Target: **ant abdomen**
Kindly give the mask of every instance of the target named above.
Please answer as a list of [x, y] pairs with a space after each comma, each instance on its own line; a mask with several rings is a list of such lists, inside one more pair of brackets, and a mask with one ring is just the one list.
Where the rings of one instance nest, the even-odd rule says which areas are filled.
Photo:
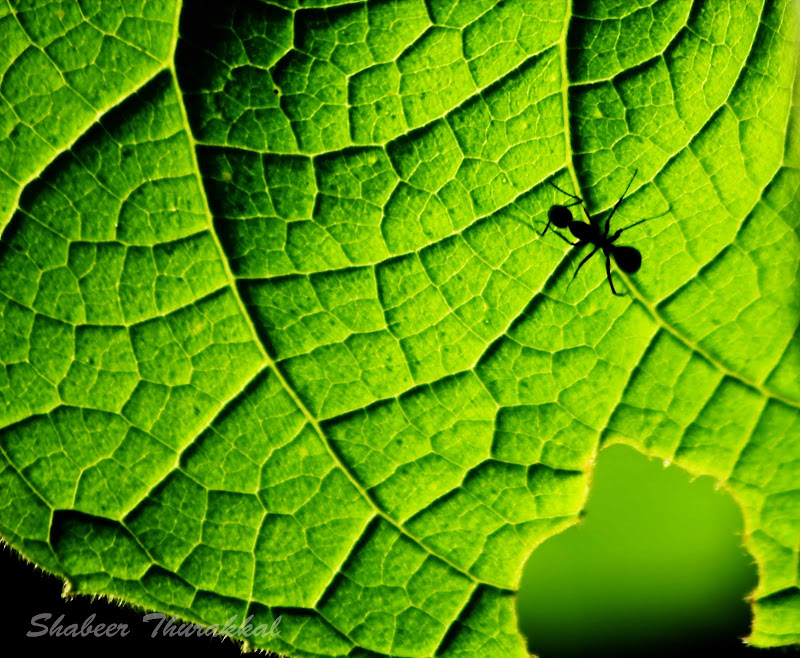
[[613, 249], [614, 259], [621, 270], [628, 274], [634, 274], [640, 269], [642, 261], [641, 253], [636, 248], [628, 246], [618, 246]]

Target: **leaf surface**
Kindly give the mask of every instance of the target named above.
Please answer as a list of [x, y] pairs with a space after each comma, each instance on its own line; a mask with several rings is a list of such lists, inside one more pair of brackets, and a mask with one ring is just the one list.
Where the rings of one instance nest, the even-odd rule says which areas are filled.
[[[526, 656], [513, 611], [523, 561], [537, 545], [579, 518], [598, 447], [620, 441], [721, 482], [743, 507], [746, 545], [759, 566], [751, 643], [769, 647], [800, 642], [800, 413], [798, 148], [793, 125], [798, 8], [789, 1], [485, 2], [474, 0], [274, 3], [87, 2], [13, 2], [0, 8], [0, 217], [4, 226], [0, 248], [0, 533], [9, 544], [80, 592], [108, 595], [209, 625], [254, 615], [253, 624], [281, 619], [279, 639], [250, 638], [253, 645], [296, 656]], [[549, 206], [567, 201], [548, 181], [582, 196], [592, 215], [610, 211], [636, 169], [638, 174], [611, 224], [616, 229], [650, 217], [620, 240], [642, 252], [643, 269], [628, 277], [613, 267], [618, 298], [610, 294], [602, 256], [595, 256], [572, 281], [580, 257], [552, 233], [540, 238]]]

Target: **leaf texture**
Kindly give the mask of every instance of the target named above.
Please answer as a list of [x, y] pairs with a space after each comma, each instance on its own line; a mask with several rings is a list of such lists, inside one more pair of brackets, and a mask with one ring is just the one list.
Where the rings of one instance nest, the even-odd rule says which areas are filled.
[[[800, 642], [800, 350], [798, 145], [793, 123], [799, 9], [787, 0], [488, 1], [466, 0], [331, 2], [48, 2], [15, 1], [0, 8], [0, 364], [0, 534], [11, 546], [82, 593], [104, 594], [209, 625], [254, 615], [254, 624], [281, 618], [279, 639], [251, 638], [252, 645], [295, 656], [527, 656], [515, 622], [514, 595], [525, 559], [540, 542], [576, 522], [585, 500], [595, 454], [604, 443], [622, 442], [723, 483], [744, 510], [746, 546], [759, 565], [751, 643], [770, 647]], [[612, 227], [654, 218], [624, 234], [645, 259], [639, 274], [612, 274], [623, 296], [611, 296], [601, 256], [572, 279], [580, 257], [554, 235], [539, 236], [550, 205], [566, 201], [547, 181], [582, 196], [592, 214], [610, 210], [636, 169], [638, 173]]]

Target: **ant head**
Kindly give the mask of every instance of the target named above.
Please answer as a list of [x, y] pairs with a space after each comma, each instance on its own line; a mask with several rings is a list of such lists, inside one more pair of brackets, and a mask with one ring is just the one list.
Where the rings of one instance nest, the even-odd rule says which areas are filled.
[[563, 229], [568, 227], [573, 220], [572, 212], [566, 206], [560, 205], [554, 205], [550, 207], [548, 214], [548, 221], [558, 228]]
[[640, 252], [633, 247], [627, 246], [614, 247], [613, 253], [615, 261], [621, 270], [629, 274], [635, 273], [640, 269], [642, 260]]

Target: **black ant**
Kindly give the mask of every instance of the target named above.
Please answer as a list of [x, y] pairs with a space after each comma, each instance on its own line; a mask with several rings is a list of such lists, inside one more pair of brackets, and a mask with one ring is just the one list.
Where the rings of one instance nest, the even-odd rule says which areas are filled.
[[[635, 170], [633, 176], [619, 199], [615, 204], [606, 219], [604, 230], [597, 226], [583, 204], [582, 199], [561, 189], [550, 180], [551, 185], [560, 192], [576, 200], [568, 205], [552, 205], [548, 212], [548, 222], [541, 235], [544, 236], [551, 223], [559, 229], [569, 228], [570, 232], [577, 238], [577, 242], [570, 241], [554, 229], [554, 233], [567, 243], [579, 249], [588, 244], [594, 245], [594, 250], [580, 262], [573, 275], [570, 285], [583, 265], [601, 248], [605, 256], [607, 277], [613, 294], [618, 295], [614, 287], [611, 275], [610, 259], [611, 255], [622, 271], [628, 274], [634, 274], [640, 269], [642, 261], [641, 254], [635, 247], [613, 245], [623, 232], [655, 217], [646, 218], [617, 231], [609, 238], [610, 223], [611, 219], [624, 198], [639, 170]], [[580, 204], [589, 222], [575, 221], [569, 207]]]

